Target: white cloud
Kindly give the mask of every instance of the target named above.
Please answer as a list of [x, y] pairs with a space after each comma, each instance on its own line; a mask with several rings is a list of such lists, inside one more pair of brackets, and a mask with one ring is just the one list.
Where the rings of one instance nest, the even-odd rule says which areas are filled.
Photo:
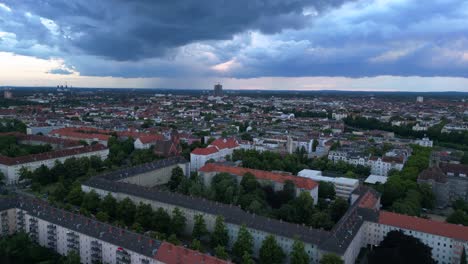
[[5, 4], [0, 2], [0, 9], [2, 9], [9, 12], [12, 12], [11, 8]]

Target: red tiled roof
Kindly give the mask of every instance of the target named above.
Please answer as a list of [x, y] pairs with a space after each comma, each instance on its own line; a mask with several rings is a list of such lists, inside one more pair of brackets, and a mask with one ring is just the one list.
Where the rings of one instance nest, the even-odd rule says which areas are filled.
[[239, 146], [236, 139], [232, 138], [226, 138], [228, 139], [223, 138], [219, 138], [215, 140], [209, 145], [215, 146], [219, 149], [231, 148], [235, 148]]
[[105, 145], [99, 144], [94, 145], [86, 146], [78, 148], [66, 149], [42, 153], [30, 155], [25, 156], [15, 157], [14, 158], [0, 155], [0, 164], [10, 165], [14, 165], [27, 163], [37, 161], [52, 159], [74, 155], [91, 152], [94, 152], [106, 149]]
[[86, 127], [65, 127], [67, 128], [62, 128], [54, 130], [53, 130], [48, 134], [51, 135], [57, 135], [57, 134], [61, 137], [73, 138], [78, 139], [97, 139], [103, 141], [107, 141], [109, 138], [112, 131], [92, 128]]
[[374, 209], [378, 209], [376, 208], [378, 200], [374, 193], [367, 191], [359, 202], [358, 206], [362, 208]]
[[155, 259], [164, 263], [171, 264], [193, 264], [197, 263], [204, 264], [229, 264], [233, 262], [231, 262], [219, 259], [215, 257], [196, 251], [186, 248], [180, 246], [176, 246], [167, 242], [163, 242], [157, 251], [156, 255], [154, 257]]
[[399, 214], [385, 211], [380, 211], [379, 219], [379, 223], [396, 227], [412, 230], [418, 231], [431, 234], [436, 235], [447, 237], [460, 240], [468, 241], [468, 227], [425, 219], [416, 217]]
[[161, 135], [153, 134], [149, 134], [147, 135], [142, 135], [138, 137], [139, 140], [144, 144], [145, 144], [162, 140], [165, 138]]
[[218, 152], [218, 149], [215, 147], [209, 147], [205, 148], [197, 148], [192, 151], [191, 154], [200, 155], [207, 155], [212, 154]]
[[223, 172], [240, 176], [242, 176], [247, 173], [251, 173], [258, 179], [270, 180], [273, 181], [283, 183], [287, 180], [289, 180], [293, 182], [297, 188], [311, 190], [317, 187], [318, 183], [308, 178], [301, 177], [297, 176], [293, 176], [288, 174], [283, 174], [275, 173], [267, 171], [251, 169], [247, 168], [239, 167], [235, 167], [217, 164], [212, 163], [208, 163], [198, 170], [204, 172], [216, 172], [221, 173]]
[[5, 133], [0, 133], [0, 136], [13, 136], [17, 138], [17, 140], [22, 140], [39, 141], [44, 143], [62, 145], [65, 147], [71, 147], [80, 146], [81, 144], [77, 141], [65, 139], [55, 138], [46, 136], [36, 135], [29, 135], [17, 132], [3, 132]]

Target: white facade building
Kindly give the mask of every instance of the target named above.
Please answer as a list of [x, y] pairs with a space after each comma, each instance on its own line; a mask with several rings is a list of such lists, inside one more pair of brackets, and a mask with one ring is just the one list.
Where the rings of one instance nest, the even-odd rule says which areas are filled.
[[98, 145], [94, 145], [77, 148], [60, 150], [49, 152], [13, 158], [2, 156], [0, 156], [0, 170], [6, 177], [7, 184], [16, 184], [19, 182], [20, 172], [21, 168], [25, 168], [31, 171], [38, 168], [43, 165], [49, 168], [53, 167], [56, 161], [64, 162], [66, 159], [73, 158], [78, 158], [96, 156], [103, 160], [106, 159], [109, 153], [109, 149], [99, 144]]
[[415, 143], [419, 145], [419, 146], [426, 147], [433, 147], [433, 141], [428, 138], [429, 137], [424, 137], [424, 138], [416, 140]]
[[191, 171], [196, 171], [200, 168], [205, 165], [208, 160], [220, 161], [224, 160], [226, 156], [231, 155], [235, 149], [240, 149], [240, 145], [236, 139], [232, 138], [224, 139], [226, 138], [218, 138], [205, 148], [197, 148], [192, 151], [190, 155]]
[[308, 178], [318, 182], [328, 182], [333, 184], [335, 188], [336, 195], [346, 200], [350, 198], [351, 193], [359, 186], [359, 180], [341, 177], [330, 177], [322, 176], [321, 171], [311, 170], [305, 169], [298, 172], [298, 176]]

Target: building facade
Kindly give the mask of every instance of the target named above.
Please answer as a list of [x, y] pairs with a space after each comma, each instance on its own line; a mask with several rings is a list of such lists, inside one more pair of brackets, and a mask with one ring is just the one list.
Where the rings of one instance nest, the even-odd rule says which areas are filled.
[[73, 251], [79, 254], [81, 263], [89, 264], [96, 263], [123, 264], [151, 264], [174, 263], [168, 255], [181, 261], [176, 263], [201, 263], [202, 258], [206, 263], [219, 264], [227, 264], [228, 262], [191, 250], [164, 242], [98, 221], [53, 207], [43, 201], [21, 196], [13, 198], [0, 198], [0, 225], [2, 229], [1, 236], [10, 235], [16, 232], [26, 232], [32, 240], [42, 246], [47, 247], [62, 255], [67, 255]]

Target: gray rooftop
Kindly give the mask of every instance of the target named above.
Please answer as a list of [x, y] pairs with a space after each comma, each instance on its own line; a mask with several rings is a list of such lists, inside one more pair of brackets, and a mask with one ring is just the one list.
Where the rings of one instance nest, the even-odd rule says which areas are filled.
[[27, 211], [29, 215], [66, 228], [74, 231], [109, 243], [140, 254], [153, 258], [162, 242], [143, 235], [139, 234], [101, 222], [95, 220], [81, 215], [76, 214], [57, 208], [53, 207], [44, 201], [19, 195], [17, 198], [0, 198], [0, 210], [11, 208], [15, 208]]
[[179, 157], [174, 157], [143, 164], [136, 166], [128, 168], [121, 169], [104, 174], [98, 176], [106, 179], [114, 181], [119, 180], [136, 175], [145, 173], [159, 169], [177, 164], [184, 164], [189, 162], [182, 157], [178, 156]]

